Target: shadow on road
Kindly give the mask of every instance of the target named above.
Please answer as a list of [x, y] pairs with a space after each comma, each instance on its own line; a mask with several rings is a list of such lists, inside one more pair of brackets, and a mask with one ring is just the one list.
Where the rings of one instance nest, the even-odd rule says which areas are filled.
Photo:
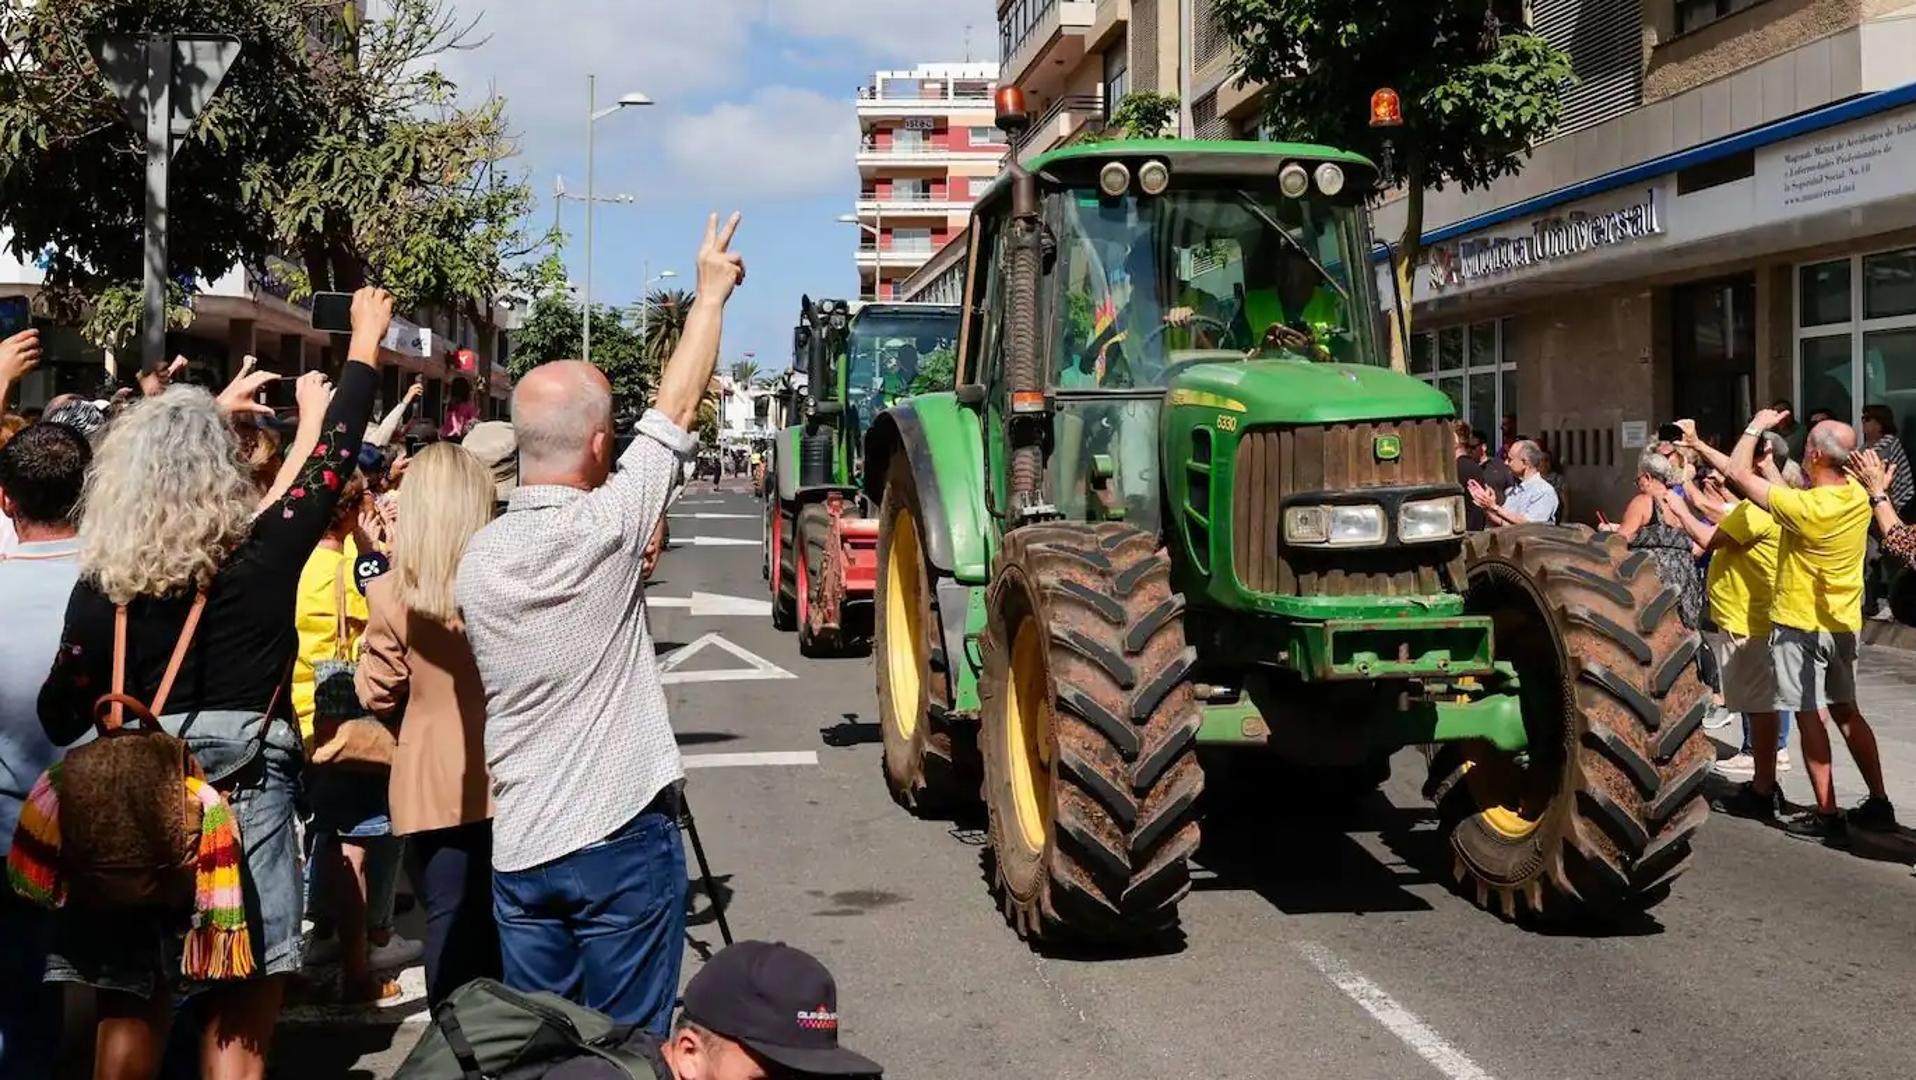
[[681, 746], [688, 746], [705, 745], [738, 740], [742, 736], [729, 732], [716, 732], [692, 731], [675, 733], [676, 742]]
[[399, 1036], [401, 1027], [398, 1022], [371, 1024], [356, 1022], [349, 1024], [304, 1026], [277, 1040], [269, 1061], [268, 1072], [270, 1076], [289, 1078], [323, 1078], [345, 1080], [370, 1080], [382, 1074], [357, 1066], [361, 1059], [390, 1050]]
[[857, 713], [843, 713], [839, 722], [831, 726], [819, 728], [819, 734], [822, 742], [828, 747], [843, 748], [881, 744], [883, 740], [881, 727], [878, 723], [862, 721]]
[[[1853, 828], [1849, 830], [1847, 847], [1831, 847], [1862, 859], [1916, 866], [1916, 831], [1901, 825], [1890, 831], [1875, 831]], [[1741, 784], [1720, 775], [1712, 775], [1705, 783], [1704, 792], [1713, 805], [1734, 795]], [[1796, 814], [1809, 812], [1813, 807], [1796, 804], [1785, 799], [1782, 809], [1785, 819]], [[1756, 821], [1763, 826], [1778, 827], [1779, 822]], [[1728, 816], [1719, 811], [1718, 816]]]

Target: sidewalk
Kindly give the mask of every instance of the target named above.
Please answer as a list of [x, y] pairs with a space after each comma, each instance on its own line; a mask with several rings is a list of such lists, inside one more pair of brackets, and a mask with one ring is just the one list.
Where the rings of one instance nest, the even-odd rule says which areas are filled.
[[[1909, 830], [1916, 822], [1916, 652], [1896, 646], [1862, 645], [1858, 667], [1858, 705], [1877, 737], [1887, 793], [1897, 808], [1904, 833], [1873, 854], [1893, 861], [1916, 862], [1916, 834]], [[1855, 765], [1842, 743], [1840, 733], [1830, 726], [1838, 805], [1854, 806], [1866, 793]], [[1814, 806], [1814, 799], [1802, 756], [1800, 739], [1793, 725], [1790, 740], [1791, 769], [1779, 775], [1784, 797], [1798, 806]], [[1728, 757], [1740, 750], [1741, 724], [1736, 723], [1708, 733], [1717, 743], [1719, 759]]]

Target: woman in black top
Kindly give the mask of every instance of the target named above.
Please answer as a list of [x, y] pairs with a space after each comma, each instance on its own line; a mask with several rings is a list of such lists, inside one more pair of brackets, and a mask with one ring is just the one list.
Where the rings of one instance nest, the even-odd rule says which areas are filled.
[[[322, 535], [355, 461], [377, 387], [378, 351], [391, 317], [392, 298], [381, 290], [363, 289], [354, 297], [352, 342], [318, 442], [285, 495], [260, 511], [258, 488], [240, 458], [228, 415], [253, 408], [250, 394], [270, 375], [244, 378], [217, 402], [198, 389], [177, 387], [133, 406], [108, 429], [89, 475], [80, 524], [80, 580], [69, 602], [62, 644], [39, 700], [42, 724], [55, 742], [70, 743], [91, 729], [94, 701], [110, 687], [116, 604], [128, 608], [127, 693], [148, 702], [155, 693], [198, 591], [206, 592], [206, 605], [161, 719], [165, 729], [183, 737], [234, 809], [244, 849], [241, 874], [254, 957], [254, 979], [178, 988], [202, 991], [202, 1063], [208, 1075], [261, 1077], [281, 999], [284, 975], [300, 968], [302, 900], [293, 816], [301, 752], [284, 684], [298, 644], [292, 615], [299, 571]], [[170, 1018], [168, 998], [179, 979], [179, 920], [144, 911], [84, 912], [63, 910], [47, 978], [89, 985], [99, 992], [96, 1077], [147, 1077], [154, 1073]]]

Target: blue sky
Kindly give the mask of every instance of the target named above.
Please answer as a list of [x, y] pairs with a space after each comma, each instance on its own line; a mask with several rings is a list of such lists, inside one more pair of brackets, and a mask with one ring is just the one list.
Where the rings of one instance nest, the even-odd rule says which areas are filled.
[[[593, 293], [599, 302], [629, 304], [637, 299], [647, 258], [653, 275], [670, 268], [682, 276], [670, 284], [691, 288], [694, 256], [707, 211], [741, 210], [745, 218], [734, 247], [747, 259], [749, 277], [729, 308], [721, 365], [753, 352], [762, 369], [786, 365], [800, 295], [852, 296], [858, 283], [851, 258], [859, 230], [833, 219], [851, 210], [857, 188], [855, 93], [878, 70], [965, 59], [967, 23], [973, 59], [996, 59], [994, 0], [496, 0], [455, 0], [449, 5], [461, 19], [477, 19], [476, 47], [445, 55], [437, 63], [470, 94], [491, 88], [504, 96], [521, 145], [518, 162], [541, 199], [532, 222], [539, 231], [551, 224], [554, 176], [563, 175], [568, 192], [583, 192], [586, 73], [596, 73], [601, 106], [632, 90], [649, 94], [658, 104], [617, 113], [596, 124], [596, 191], [635, 195], [631, 205], [600, 204], [595, 208]], [[570, 200], [562, 207], [571, 276], [583, 281], [583, 205]]]

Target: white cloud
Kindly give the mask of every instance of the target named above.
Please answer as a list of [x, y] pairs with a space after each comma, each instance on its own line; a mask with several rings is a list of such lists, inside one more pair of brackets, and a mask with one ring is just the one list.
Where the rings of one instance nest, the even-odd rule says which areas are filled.
[[717, 196], [785, 198], [840, 192], [849, 200], [856, 187], [852, 170], [858, 141], [857, 120], [845, 99], [787, 86], [773, 86], [755, 92], [747, 102], [725, 102], [703, 113], [674, 117], [664, 135], [664, 148], [676, 174], [695, 190]]
[[883, 67], [907, 67], [923, 62], [955, 62], [965, 59], [966, 26], [970, 25], [971, 56], [978, 61], [996, 59], [996, 5], [989, 0], [774, 0], [767, 15], [771, 26], [811, 38], [835, 38], [851, 41], [871, 51]]

